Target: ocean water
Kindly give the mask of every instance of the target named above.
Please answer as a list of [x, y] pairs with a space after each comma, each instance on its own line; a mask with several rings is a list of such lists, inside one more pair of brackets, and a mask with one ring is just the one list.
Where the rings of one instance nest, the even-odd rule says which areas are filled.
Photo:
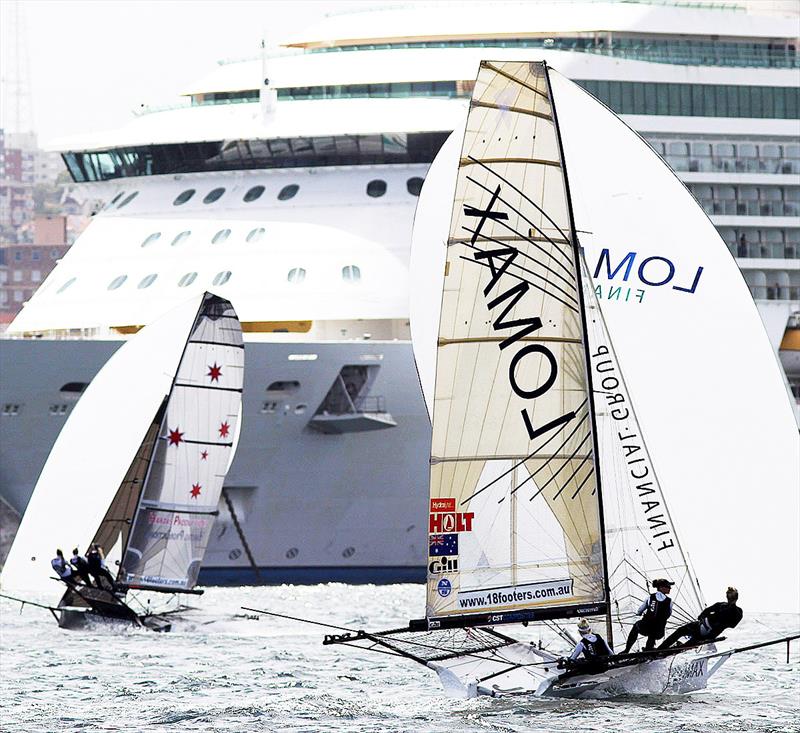
[[[629, 732], [674, 731], [705, 733], [767, 731], [774, 733], [800, 732], [800, 642], [794, 642], [789, 665], [784, 644], [734, 656], [710, 680], [709, 689], [689, 695], [578, 701], [530, 699], [453, 699], [445, 696], [435, 673], [410, 661], [341, 647], [322, 647], [324, 629], [283, 619], [241, 617], [240, 605], [251, 606], [355, 628], [378, 629], [400, 627], [423, 608], [422, 585], [356, 586], [335, 585], [209, 589], [204, 596], [189, 601], [198, 608], [166, 634], [102, 624], [86, 632], [60, 630], [47, 611], [0, 600], [0, 731], [323, 731], [445, 733], [465, 731], [614, 731]], [[748, 615], [745, 603], [745, 619], [728, 640], [738, 646], [797, 631], [798, 616], [777, 614]]]

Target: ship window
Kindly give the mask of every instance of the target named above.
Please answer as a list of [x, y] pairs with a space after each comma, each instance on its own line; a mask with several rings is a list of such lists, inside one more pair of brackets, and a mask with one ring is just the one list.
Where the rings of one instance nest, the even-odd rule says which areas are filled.
[[120, 275], [111, 281], [107, 288], [109, 290], [115, 290], [122, 286], [127, 279], [127, 275]]
[[68, 409], [68, 405], [64, 404], [50, 404], [49, 411], [50, 415], [58, 416], [66, 414]]
[[371, 180], [367, 185], [366, 190], [367, 195], [374, 198], [381, 197], [386, 193], [387, 185], [385, 181], [380, 179]]
[[272, 383], [265, 389], [269, 393], [278, 392], [288, 394], [298, 391], [300, 387], [299, 381], [291, 380], [280, 380]]
[[19, 414], [20, 410], [20, 404], [5, 404], [3, 407], [2, 414], [4, 415], [15, 416]]
[[283, 201], [288, 200], [292, 198], [296, 195], [299, 190], [299, 185], [295, 184], [289, 184], [281, 189], [277, 196], [278, 200]]
[[670, 142], [667, 147], [667, 154], [670, 155], [684, 156], [688, 155], [689, 151], [689, 147], [688, 143], [680, 142]]
[[264, 402], [262, 407], [261, 412], [265, 414], [271, 414], [276, 412], [279, 403], [272, 401]]
[[301, 403], [294, 408], [294, 412], [297, 416], [298, 415], [305, 413], [307, 410], [307, 404]]
[[220, 187], [213, 189], [204, 197], [203, 202], [205, 204], [210, 204], [216, 202], [224, 194], [226, 189], [223, 187]]
[[73, 395], [79, 395], [85, 390], [89, 383], [77, 382], [69, 382], [62, 385], [59, 391], [62, 393], [62, 396]]
[[243, 202], [249, 203], [254, 201], [261, 197], [265, 190], [265, 187], [262, 185], [256, 185], [248, 190], [245, 194], [243, 198]]
[[133, 192], [126, 197], [120, 201], [120, 202], [117, 206], [117, 210], [127, 206], [138, 194], [137, 190]]
[[184, 204], [190, 200], [195, 193], [195, 189], [187, 189], [178, 195], [173, 202], [173, 206], [178, 206]]
[[303, 268], [292, 268], [289, 272], [287, 278], [289, 282], [296, 283], [300, 283], [304, 281], [306, 274], [306, 270]]
[[342, 276], [345, 281], [352, 282], [358, 281], [361, 279], [361, 275], [360, 268], [355, 265], [349, 265], [342, 268]]
[[711, 146], [709, 143], [699, 142], [695, 142], [691, 144], [691, 152], [693, 156], [702, 157], [710, 157], [711, 153]]
[[150, 287], [154, 283], [158, 276], [155, 272], [144, 277], [139, 283], [137, 287], [139, 289], [144, 289]]
[[727, 143], [715, 143], [713, 147], [715, 155], [719, 157], [734, 157], [734, 145]]
[[265, 229], [263, 227], [259, 227], [252, 230], [247, 234], [246, 240], [248, 243], [252, 243], [257, 242], [262, 239], [265, 233]]
[[187, 230], [181, 232], [175, 237], [171, 243], [171, 246], [175, 246], [186, 240], [191, 235], [191, 231]]
[[197, 272], [190, 272], [183, 275], [178, 282], [178, 287], [187, 287], [193, 283], [197, 276]]
[[411, 195], [415, 196], [419, 196], [424, 182], [424, 179], [420, 177], [412, 177], [407, 180], [406, 184], [407, 190]]
[[212, 244], [217, 244], [224, 243], [229, 237], [231, 233], [231, 229], [224, 229], [217, 232], [212, 239]]
[[161, 232], [154, 232], [147, 236], [142, 243], [140, 247], [145, 247], [157, 241], [161, 236]]
[[114, 204], [122, 197], [124, 191], [120, 191], [110, 200], [108, 204], [108, 208], [109, 208]]
[[212, 282], [213, 285], [222, 285], [228, 282], [232, 274], [231, 271], [221, 271], [215, 276]]
[[63, 293], [66, 290], [78, 279], [75, 277], [69, 279], [57, 290], [57, 294]]

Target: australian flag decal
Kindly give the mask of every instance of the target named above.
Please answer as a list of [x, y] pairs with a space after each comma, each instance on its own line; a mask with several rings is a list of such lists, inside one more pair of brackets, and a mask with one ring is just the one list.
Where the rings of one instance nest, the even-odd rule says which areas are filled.
[[430, 535], [429, 542], [429, 556], [452, 556], [458, 554], [458, 533], [450, 534], [438, 534]]

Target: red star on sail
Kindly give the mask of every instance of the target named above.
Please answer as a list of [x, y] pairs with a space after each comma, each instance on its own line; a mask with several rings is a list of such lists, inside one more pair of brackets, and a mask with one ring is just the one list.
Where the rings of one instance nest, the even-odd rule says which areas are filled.
[[193, 484], [191, 489], [190, 494], [193, 499], [195, 499], [200, 495], [201, 491], [201, 487], [198, 483], [194, 483], [196, 484]]
[[168, 441], [169, 439], [169, 445], [173, 445], [177, 446], [181, 442], [183, 442], [183, 432], [179, 432], [179, 428], [177, 427], [173, 430], [169, 430]]
[[209, 372], [206, 376], [210, 377], [211, 382], [218, 382], [219, 378], [222, 374], [221, 368], [215, 361], [213, 366], [209, 365]]
[[224, 438], [228, 437], [230, 425], [226, 422], [223, 422], [218, 430], [220, 437]]
[[208, 456], [208, 452], [205, 450], [203, 450], [200, 455], [201, 455], [201, 460], [206, 460]]

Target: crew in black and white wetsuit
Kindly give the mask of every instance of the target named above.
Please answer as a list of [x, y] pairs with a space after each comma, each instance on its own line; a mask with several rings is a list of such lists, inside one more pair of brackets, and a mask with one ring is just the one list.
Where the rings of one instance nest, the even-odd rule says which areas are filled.
[[94, 579], [98, 588], [103, 588], [107, 586], [107, 590], [113, 590], [115, 585], [114, 578], [107, 569], [101, 547], [96, 543], [91, 545], [90, 549], [86, 556], [89, 571]]
[[648, 651], [653, 649], [657, 640], [664, 636], [667, 621], [672, 613], [672, 599], [668, 596], [674, 583], [665, 579], [661, 578], [653, 581], [652, 585], [656, 590], [642, 604], [635, 614], [643, 617], [632, 626], [623, 654], [629, 653], [639, 635], [646, 636], [647, 640], [644, 649]]
[[578, 660], [582, 655], [585, 660], [592, 661], [596, 661], [600, 660], [604, 657], [612, 656], [614, 652], [602, 636], [593, 632], [589, 623], [586, 619], [582, 619], [578, 624], [578, 630], [581, 638], [568, 660], [573, 661]]
[[88, 561], [79, 552], [77, 548], [74, 548], [70, 562], [73, 568], [75, 575], [80, 576], [86, 586], [91, 587], [93, 586], [90, 575]]
[[57, 549], [56, 557], [51, 560], [51, 565], [53, 569], [58, 575], [60, 579], [70, 586], [75, 586], [77, 583], [77, 578], [72, 569], [65, 559], [61, 549]]

